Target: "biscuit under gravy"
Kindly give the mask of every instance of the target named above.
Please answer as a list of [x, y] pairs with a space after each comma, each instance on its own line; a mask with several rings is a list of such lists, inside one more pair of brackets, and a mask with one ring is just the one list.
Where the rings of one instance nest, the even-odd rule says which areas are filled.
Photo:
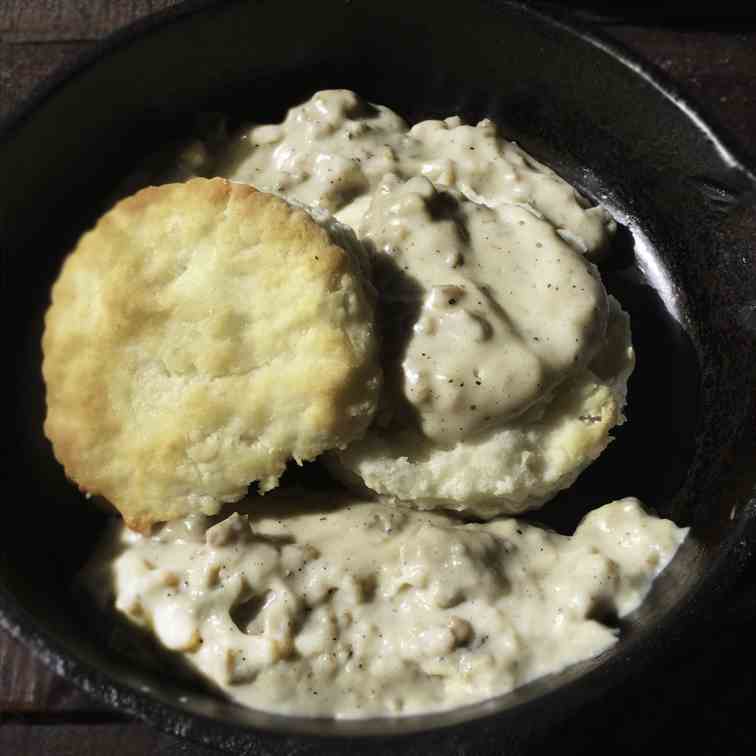
[[186, 183], [147, 188], [115, 205], [79, 242], [54, 285], [43, 338], [43, 373], [48, 394], [45, 432], [68, 476], [85, 491], [106, 497], [123, 515], [128, 526], [139, 529], [193, 512], [216, 513], [222, 503], [239, 500], [254, 480], [262, 493], [275, 487], [289, 459], [308, 461], [328, 449], [341, 448], [364, 432], [374, 412], [381, 383], [373, 321], [373, 293], [351, 232], [330, 222], [321, 224], [280, 198], [222, 179], [195, 179]]
[[628, 380], [635, 362], [628, 317], [614, 298], [609, 297], [609, 320], [606, 337], [602, 347], [588, 365], [558, 387], [549, 401], [542, 403], [493, 432], [441, 447], [414, 426], [402, 428], [373, 426], [364, 437], [342, 451], [327, 455], [329, 469], [345, 483], [363, 493], [367, 491], [422, 509], [449, 509], [484, 518], [536, 509], [572, 484], [583, 470], [601, 454], [611, 441], [610, 431], [622, 422]]

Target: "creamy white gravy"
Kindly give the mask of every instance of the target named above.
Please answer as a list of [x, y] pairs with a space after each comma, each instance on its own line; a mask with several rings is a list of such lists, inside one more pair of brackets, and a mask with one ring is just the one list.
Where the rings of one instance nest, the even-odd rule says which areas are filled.
[[615, 228], [604, 209], [592, 207], [567, 183], [500, 135], [495, 124], [487, 119], [471, 127], [456, 117], [419, 123], [411, 128], [392, 110], [365, 102], [346, 89], [317, 92], [309, 101], [291, 109], [282, 123], [248, 127], [220, 146], [195, 145], [186, 151], [176, 174], [207, 173], [249, 183], [312, 207], [324, 209], [352, 228], [375, 253], [379, 294], [383, 302], [389, 396], [409, 402], [425, 435], [442, 446], [499, 427], [550, 395], [553, 389], [588, 362], [604, 338], [607, 316], [607, 298], [595, 268], [580, 253], [598, 251]]
[[641, 603], [653, 580], [672, 557], [687, 532], [671, 522], [647, 515], [634, 498], [613, 502], [590, 513], [570, 538], [507, 517], [485, 524], [465, 524], [446, 515], [422, 513], [384, 504], [309, 494], [305, 496], [269, 496], [251, 501], [229, 517], [193, 516], [167, 524], [149, 537], [117, 527], [86, 572], [86, 581], [104, 606], [113, 606], [133, 622], [151, 630], [160, 642], [242, 704], [282, 713], [344, 717], [407, 714], [446, 709], [488, 698], [602, 652], [617, 641], [617, 630], [602, 619], [629, 613]]
[[[390, 504], [308, 494], [254, 498], [227, 518], [196, 516], [166, 524], [149, 537], [116, 526], [85, 572], [85, 581], [101, 602], [152, 632], [159, 642], [243, 704], [275, 712], [343, 717], [407, 714], [446, 709], [483, 700], [602, 652], [617, 640], [617, 630], [601, 619], [633, 612], [685, 537], [686, 530], [645, 513], [635, 498], [612, 503], [589, 514], [572, 537], [564, 537], [514, 519], [501, 518], [485, 524], [464, 524], [450, 515], [416, 512]], [[283, 123], [250, 127], [231, 139], [190, 144], [160, 180], [185, 179], [193, 175], [221, 175], [330, 213], [353, 229], [373, 253], [383, 313], [387, 360], [395, 362], [394, 403], [410, 402], [422, 431], [440, 446], [485, 433], [551, 396], [555, 387], [587, 363], [605, 337], [608, 301], [595, 269], [583, 258], [604, 246], [614, 227], [609, 215], [586, 202], [556, 174], [501, 137], [491, 120], [467, 126], [456, 117], [409, 126], [391, 110], [361, 101], [353, 92], [323, 91], [289, 112]]]
[[[427, 178], [418, 176], [404, 182], [390, 173], [381, 181], [359, 226], [361, 236], [386, 257], [377, 259], [377, 287], [385, 302], [414, 319], [402, 358], [404, 396], [418, 409], [424, 435], [441, 444], [449, 444], [511, 420], [548, 395], [557, 384], [586, 364], [602, 343], [607, 321], [607, 298], [597, 272], [556, 234], [553, 227], [520, 205], [502, 204], [494, 208], [470, 201], [454, 190], [438, 190]], [[406, 333], [407, 326], [401, 324], [384, 332]]]

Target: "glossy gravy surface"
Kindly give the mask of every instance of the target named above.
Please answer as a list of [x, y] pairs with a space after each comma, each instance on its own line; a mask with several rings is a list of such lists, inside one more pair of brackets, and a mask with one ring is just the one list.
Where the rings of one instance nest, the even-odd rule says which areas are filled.
[[386, 504], [310, 494], [252, 500], [228, 517], [191, 516], [168, 524], [147, 537], [117, 525], [86, 573], [87, 583], [104, 606], [112, 605], [236, 700], [255, 708], [299, 715], [349, 717], [420, 713], [463, 705], [496, 695], [600, 652], [616, 642], [618, 632], [599, 618], [625, 614], [638, 607], [655, 577], [672, 557], [686, 533], [672, 522], [647, 515], [634, 498], [611, 503], [589, 514], [572, 538], [559, 535], [508, 517], [485, 524], [467, 524], [443, 514], [421, 513]]

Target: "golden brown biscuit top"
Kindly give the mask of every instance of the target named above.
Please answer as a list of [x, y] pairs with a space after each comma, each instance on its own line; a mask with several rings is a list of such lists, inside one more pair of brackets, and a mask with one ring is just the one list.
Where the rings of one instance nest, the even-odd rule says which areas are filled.
[[141, 528], [195, 511], [215, 514], [223, 502], [239, 500], [252, 480], [263, 492], [275, 487], [288, 459], [309, 460], [328, 448], [340, 448], [362, 433], [372, 417], [380, 385], [370, 284], [365, 281], [358, 260], [339, 245], [306, 212], [251, 187], [219, 179], [194, 181], [147, 188], [117, 204], [83, 237], [62, 268], [46, 318], [43, 345], [48, 411], [44, 429], [67, 473], [85, 491], [103, 495], [121, 511], [130, 527]]

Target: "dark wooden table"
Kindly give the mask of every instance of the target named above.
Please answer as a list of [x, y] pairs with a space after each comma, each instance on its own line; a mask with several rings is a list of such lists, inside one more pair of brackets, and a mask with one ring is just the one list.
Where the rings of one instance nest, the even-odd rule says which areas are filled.
[[[733, 610], [723, 618], [714, 653], [705, 639], [664, 664], [670, 674], [634, 684], [603, 713], [601, 723], [584, 711], [528, 750], [542, 752], [558, 748], [564, 753], [586, 753], [589, 743], [628, 753], [653, 752], [667, 736], [694, 753], [740, 754], [756, 752], [756, 725], [753, 720], [753, 706], [756, 701], [756, 601], [752, 569], [731, 602]], [[756, 21], [714, 19], [715, 8], [707, 18], [682, 19], [674, 14], [659, 15], [668, 4], [660, 2], [653, 19], [649, 11], [611, 9], [616, 16], [595, 21], [597, 26], [663, 70], [731, 136], [739, 151], [756, 164]], [[0, 630], [0, 756], [116, 754], [123, 756], [150, 754], [208, 754], [216, 752], [166, 736], [97, 705], [33, 659], [27, 651]], [[0, 118], [10, 112], [42, 78], [69, 62], [113, 30], [141, 16], [175, 5], [177, 0], [0, 0]]]

